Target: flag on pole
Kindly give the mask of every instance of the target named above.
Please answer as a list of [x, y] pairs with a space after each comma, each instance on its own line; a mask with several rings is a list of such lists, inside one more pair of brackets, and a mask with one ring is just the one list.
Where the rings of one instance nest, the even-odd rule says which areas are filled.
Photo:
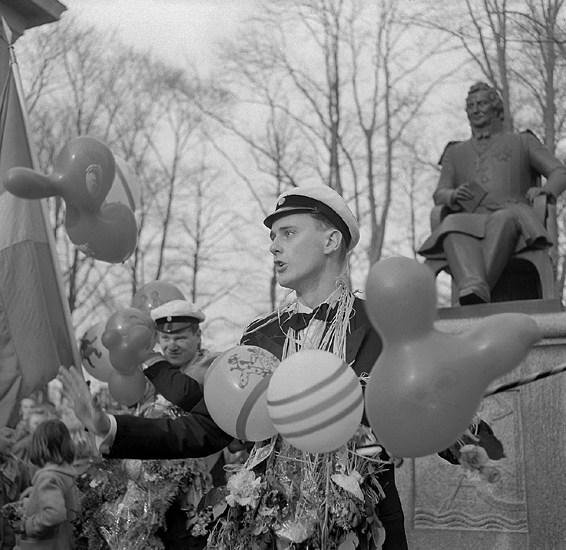
[[15, 166], [38, 168], [28, 129], [27, 118], [15, 58], [11, 49], [11, 33], [3, 18], [3, 33], [0, 40], [0, 85], [1, 89], [0, 116], [0, 426], [15, 424], [20, 400], [43, 386], [56, 375], [60, 365], [81, 364], [67, 302], [63, 288], [61, 274], [45, 205], [42, 201], [19, 199], [5, 190], [3, 181], [6, 171]]

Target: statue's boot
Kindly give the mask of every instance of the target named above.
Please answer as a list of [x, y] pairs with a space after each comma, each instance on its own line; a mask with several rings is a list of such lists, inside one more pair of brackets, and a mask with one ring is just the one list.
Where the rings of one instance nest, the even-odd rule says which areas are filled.
[[443, 247], [448, 263], [451, 275], [458, 291], [460, 305], [467, 305], [490, 302], [490, 288], [486, 280], [487, 279], [481, 240], [462, 233], [453, 232], [446, 235], [443, 241]]
[[507, 210], [497, 210], [489, 215], [485, 230], [487, 236], [481, 241], [486, 275], [486, 281], [491, 289], [493, 289], [515, 249], [520, 231], [520, 226], [514, 213]]

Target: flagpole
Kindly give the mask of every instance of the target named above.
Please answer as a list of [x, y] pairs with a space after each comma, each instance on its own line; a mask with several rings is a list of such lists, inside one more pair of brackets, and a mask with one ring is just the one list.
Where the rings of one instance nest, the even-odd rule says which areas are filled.
[[[72, 355], [74, 363], [78, 370], [82, 373], [81, 365], [82, 361], [78, 348], [71, 313], [66, 295], [59, 263], [56, 259], [58, 254], [52, 229], [48, 223], [49, 215], [48, 209], [45, 201], [39, 198], [42, 214], [42, 223], [46, 234], [52, 262], [65, 320], [65, 324], [69, 337]], [[26, 106], [24, 100], [23, 88], [13, 45], [12, 40], [12, 32], [4, 17], [2, 15], [2, 22], [5, 38], [8, 43], [8, 47], [10, 59], [10, 70], [14, 79], [17, 96], [21, 111], [26, 139], [30, 154], [33, 169], [37, 171], [40, 169], [39, 163], [35, 147], [31, 138], [31, 129]]]

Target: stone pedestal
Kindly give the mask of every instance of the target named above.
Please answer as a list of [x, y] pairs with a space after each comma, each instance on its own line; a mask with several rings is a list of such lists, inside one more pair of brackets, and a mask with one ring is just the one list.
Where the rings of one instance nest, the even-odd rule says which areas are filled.
[[[454, 466], [435, 456], [406, 460], [396, 474], [406, 516], [410, 550], [566, 550], [566, 372], [488, 398], [483, 401], [480, 414], [492, 427], [504, 446], [507, 457], [497, 462], [502, 472], [502, 480], [494, 484], [468, 478], [460, 466]], [[532, 314], [543, 332], [543, 340], [533, 348], [523, 362], [509, 376], [496, 380], [497, 384], [510, 381], [566, 362], [566, 314], [562, 313]], [[438, 321], [436, 327], [442, 331], [457, 334], [469, 329], [478, 319], [452, 319]]]

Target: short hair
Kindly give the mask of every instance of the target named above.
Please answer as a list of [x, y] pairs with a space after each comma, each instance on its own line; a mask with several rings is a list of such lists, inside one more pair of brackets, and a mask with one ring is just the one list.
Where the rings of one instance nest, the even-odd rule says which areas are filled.
[[339, 252], [339, 257], [340, 261], [344, 261], [346, 258], [348, 245], [344, 236], [340, 231], [328, 218], [328, 217], [319, 210], [314, 210], [307, 213], [314, 219], [316, 224], [318, 228], [322, 230], [333, 229], [339, 231], [342, 236], [341, 244]]
[[468, 98], [471, 94], [483, 91], [487, 92], [493, 109], [496, 115], [502, 120], [504, 120], [504, 104], [502, 99], [499, 93], [495, 88], [490, 86], [486, 83], [481, 81], [476, 83], [471, 86], [468, 92]]
[[58, 419], [51, 419], [43, 422], [39, 425], [33, 434], [30, 447], [30, 461], [35, 465], [41, 468], [47, 463], [51, 463], [59, 465], [66, 463], [72, 464], [75, 457], [75, 449], [68, 429], [64, 423]]

